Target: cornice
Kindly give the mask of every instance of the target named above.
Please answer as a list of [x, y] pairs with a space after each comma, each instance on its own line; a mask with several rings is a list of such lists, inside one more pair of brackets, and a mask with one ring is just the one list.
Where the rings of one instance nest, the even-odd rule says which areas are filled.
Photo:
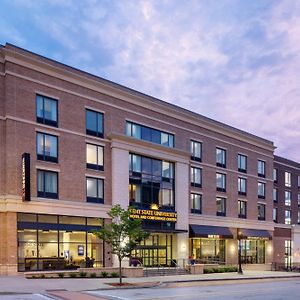
[[11, 45], [9, 47], [4, 48], [5, 56], [5, 60], [42, 73], [89, 89], [97, 92], [102, 93], [129, 103], [143, 107], [155, 112], [159, 111], [171, 117], [206, 129], [226, 136], [238, 140], [251, 144], [263, 149], [273, 152], [274, 148], [273, 143], [264, 139], [251, 134], [221, 123], [203, 116], [194, 113], [177, 106], [138, 92], [114, 83], [62, 64], [25, 51]]

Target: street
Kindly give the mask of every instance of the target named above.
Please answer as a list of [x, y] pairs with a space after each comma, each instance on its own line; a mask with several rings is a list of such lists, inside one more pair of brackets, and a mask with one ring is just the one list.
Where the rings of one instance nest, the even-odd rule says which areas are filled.
[[246, 299], [265, 300], [294, 300], [300, 298], [300, 279], [291, 279], [287, 280], [274, 280], [270, 281], [258, 280], [243, 283], [239, 282], [214, 285], [200, 283], [199, 286], [195, 283], [186, 284], [182, 283], [178, 284], [169, 284], [164, 287], [147, 289], [132, 289], [120, 290], [98, 291], [92, 291], [88, 293], [91, 295], [106, 297], [109, 299], [117, 299], [122, 300], [137, 299], [141, 300], [146, 299], [181, 299], [185, 300], [200, 299], [220, 299], [224, 300], [239, 299], [248, 300]]

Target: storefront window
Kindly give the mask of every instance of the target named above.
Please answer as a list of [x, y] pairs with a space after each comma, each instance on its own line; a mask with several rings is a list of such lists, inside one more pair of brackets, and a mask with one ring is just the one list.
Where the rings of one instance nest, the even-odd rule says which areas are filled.
[[241, 240], [242, 255], [241, 256], [242, 263], [247, 264], [264, 264], [265, 262], [265, 241], [263, 240]]
[[[104, 257], [103, 256], [103, 242], [94, 235], [90, 231], [101, 228], [103, 224], [103, 220], [95, 218], [60, 216], [48, 215], [18, 214], [18, 267], [19, 271], [47, 270], [74, 269], [81, 267], [98, 267], [103, 266]], [[36, 227], [36, 229], [26, 229], [26, 226], [31, 227]], [[57, 230], [53, 230], [56, 226]]]
[[225, 240], [220, 239], [204, 238], [201, 239], [197, 238], [193, 238], [192, 240], [191, 238], [191, 244], [192, 254], [193, 258], [202, 262], [203, 263], [214, 263], [225, 262]]

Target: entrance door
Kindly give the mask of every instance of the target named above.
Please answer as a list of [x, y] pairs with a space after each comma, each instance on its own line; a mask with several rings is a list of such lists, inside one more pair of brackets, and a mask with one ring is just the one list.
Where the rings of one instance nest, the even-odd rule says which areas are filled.
[[132, 257], [137, 259], [141, 262], [143, 266], [148, 267], [163, 266], [172, 265], [172, 235], [165, 235], [158, 234], [154, 235], [150, 235], [150, 237], [139, 245], [132, 253]]

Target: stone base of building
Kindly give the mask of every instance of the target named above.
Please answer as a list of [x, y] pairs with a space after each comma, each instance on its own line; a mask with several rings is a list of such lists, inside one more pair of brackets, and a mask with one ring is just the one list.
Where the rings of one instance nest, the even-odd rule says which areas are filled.
[[8, 265], [0, 265], [0, 276], [3, 275], [16, 275], [18, 274], [17, 265], [18, 264], [12, 264]]
[[242, 269], [244, 270], [255, 271], [271, 271], [272, 269], [272, 264], [270, 263], [268, 264], [250, 264], [242, 265]]

